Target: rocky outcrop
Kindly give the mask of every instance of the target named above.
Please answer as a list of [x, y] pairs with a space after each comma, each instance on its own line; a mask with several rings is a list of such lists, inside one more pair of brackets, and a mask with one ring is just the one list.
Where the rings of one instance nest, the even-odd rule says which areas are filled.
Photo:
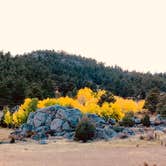
[[[30, 137], [36, 140], [48, 138], [49, 135], [54, 136], [61, 136], [65, 138], [72, 139], [73, 139], [75, 134], [75, 130], [79, 122], [83, 115], [80, 111], [76, 109], [63, 107], [58, 105], [54, 105], [43, 109], [40, 109], [35, 112], [31, 112], [27, 120], [27, 123], [23, 124], [20, 128], [13, 133], [11, 134], [14, 136], [18, 136], [15, 138], [21, 138]], [[88, 114], [86, 115], [95, 126], [96, 128], [96, 136], [94, 136], [98, 139], [107, 139], [107, 140], [117, 135], [115, 131], [112, 129], [112, 125], [107, 122], [102, 118], [94, 114]]]
[[[78, 109], [69, 108], [60, 106], [58, 105], [53, 105], [55, 106], [50, 106], [42, 109], [38, 109], [36, 112], [32, 112], [30, 113], [26, 123], [21, 126], [14, 132], [10, 135], [16, 139], [22, 139], [27, 137], [31, 137], [31, 138], [36, 140], [47, 139], [49, 136], [62, 137], [69, 139], [73, 139], [75, 134], [75, 130], [79, 122], [83, 115], [82, 114]], [[138, 133], [143, 133], [144, 131], [143, 127], [141, 127], [138, 131], [137, 124], [141, 125], [139, 119], [135, 119], [135, 124], [136, 126], [132, 128], [119, 126], [114, 126], [116, 122], [115, 120], [110, 118], [106, 121], [102, 118], [98, 116], [95, 114], [86, 114], [86, 115], [94, 125], [95, 125], [96, 129], [95, 139], [100, 139], [109, 140], [113, 138], [113, 137], [122, 138], [126, 138], [130, 136], [134, 135]], [[160, 130], [164, 131], [165, 129], [165, 125], [163, 126], [154, 126], [155, 131], [156, 130]]]
[[[73, 139], [75, 134], [75, 130], [79, 122], [83, 115], [82, 114], [78, 109], [69, 108], [60, 106], [59, 105], [55, 105], [46, 108], [37, 110], [36, 112], [32, 112], [30, 113], [26, 123], [21, 126], [21, 127], [11, 134], [11, 135], [17, 139], [22, 139], [26, 137], [30, 137], [33, 139], [38, 140], [45, 139], [49, 137], [49, 135], [54, 136], [59, 136], [70, 139]], [[114, 119], [109, 119], [107, 122], [102, 118], [94, 114], [86, 114], [86, 115], [94, 125], [95, 125], [96, 129], [95, 139], [102, 139], [109, 140], [114, 137], [116, 137], [118, 133], [113, 129], [112, 125], [116, 124], [115, 123]]]

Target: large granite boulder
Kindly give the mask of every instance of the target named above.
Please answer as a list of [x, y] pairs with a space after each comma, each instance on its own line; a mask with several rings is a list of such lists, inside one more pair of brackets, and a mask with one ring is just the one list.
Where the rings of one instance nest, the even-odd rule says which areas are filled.
[[77, 109], [73, 109], [65, 107], [64, 107], [57, 105], [53, 105], [55, 106], [51, 106], [41, 109], [39, 109], [35, 112], [31, 112], [28, 117], [27, 122], [21, 126], [20, 127], [15, 133], [17, 133], [17, 135], [21, 135], [22, 137], [26, 137], [30, 135], [31, 134], [33, 139], [37, 139], [36, 140], [40, 139], [47, 138], [49, 134], [53, 135], [54, 136], [63, 136], [66, 138], [73, 138], [74, 134], [72, 133], [74, 132], [77, 125], [82, 117], [82, 113]]

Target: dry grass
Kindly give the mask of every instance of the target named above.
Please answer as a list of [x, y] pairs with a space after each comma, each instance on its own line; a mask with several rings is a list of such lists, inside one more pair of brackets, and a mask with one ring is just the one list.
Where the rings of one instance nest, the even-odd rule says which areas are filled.
[[[136, 137], [127, 139], [122, 140], [116, 139], [108, 142], [102, 141], [85, 143], [71, 142], [64, 140], [60, 140], [50, 139], [47, 145], [41, 145], [36, 142], [29, 140], [26, 142], [18, 142], [15, 144], [0, 144], [0, 166], [49, 166], [96, 166], [156, 166], [165, 166], [166, 160], [165, 156], [166, 152], [166, 148], [162, 146], [157, 142], [153, 141], [148, 141], [140, 140]], [[9, 131], [5, 129], [0, 129], [0, 133], [1, 137], [0, 138], [4, 140], [8, 138]], [[4, 136], [1, 135], [4, 134]]]

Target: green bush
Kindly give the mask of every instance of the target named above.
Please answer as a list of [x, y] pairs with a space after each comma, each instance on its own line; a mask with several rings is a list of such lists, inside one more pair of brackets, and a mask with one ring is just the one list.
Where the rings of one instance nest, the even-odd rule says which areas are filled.
[[146, 115], [141, 119], [142, 124], [147, 127], [151, 126], [150, 125], [150, 118], [148, 114], [144, 114]]
[[94, 125], [87, 117], [83, 117], [76, 128], [75, 135], [75, 140], [83, 140], [81, 141], [85, 142], [94, 138], [96, 130], [95, 126]]
[[2, 116], [0, 122], [0, 126], [3, 127], [10, 127], [11, 125], [11, 114], [8, 106], [4, 106], [2, 112]]
[[118, 126], [113, 126], [113, 130], [117, 132], [122, 132], [124, 129], [124, 127]]
[[134, 126], [135, 123], [133, 119], [134, 117], [134, 116], [133, 112], [127, 112], [123, 118], [120, 124], [121, 125], [126, 127], [130, 127]]
[[162, 107], [159, 111], [160, 114], [162, 118], [166, 118], [166, 105], [162, 106]]

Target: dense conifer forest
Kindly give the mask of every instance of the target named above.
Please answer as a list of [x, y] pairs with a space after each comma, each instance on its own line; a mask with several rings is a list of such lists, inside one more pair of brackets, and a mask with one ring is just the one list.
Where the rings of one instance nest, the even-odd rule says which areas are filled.
[[63, 51], [59, 52], [48, 50], [42, 51], [36, 51], [22, 55], [16, 55], [14, 56], [9, 53], [0, 52], [0, 106], [8, 105], [10, 106], [14, 106], [23, 102], [24, 99], [28, 97], [36, 97], [42, 99], [49, 97], [55, 97], [56, 95], [65, 96], [74, 96], [77, 92], [77, 90], [84, 87], [88, 87], [94, 90], [100, 89], [104, 89], [112, 92], [113, 94], [124, 97], [132, 97], [136, 99], [143, 99], [150, 90], [157, 87], [161, 91], [166, 92], [166, 73], [159, 73], [157, 74], [133, 72], [125, 71], [118, 66], [110, 67], [104, 65], [104, 64], [93, 59], [83, 57], [69, 54]]

